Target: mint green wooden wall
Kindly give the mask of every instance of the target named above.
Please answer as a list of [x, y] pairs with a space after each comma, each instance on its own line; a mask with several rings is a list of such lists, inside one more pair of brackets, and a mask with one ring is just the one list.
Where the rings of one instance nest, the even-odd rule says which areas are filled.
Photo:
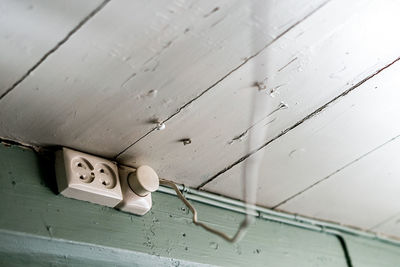
[[[343, 251], [338, 239], [330, 235], [319, 233], [264, 220], [257, 220], [245, 238], [238, 245], [229, 244], [193, 225], [189, 211], [176, 197], [160, 193], [153, 194], [154, 207], [147, 215], [140, 217], [128, 214], [109, 208], [81, 201], [65, 198], [55, 192], [55, 180], [51, 158], [39, 156], [31, 150], [15, 146], [7, 146], [0, 144], [0, 266], [23, 266], [27, 264], [41, 266], [194, 266], [202, 264], [229, 266], [347, 266]], [[344, 236], [354, 266], [400, 266], [400, 247], [393, 246], [376, 241], [350, 236]], [[201, 219], [227, 232], [233, 232], [241, 220], [243, 215], [196, 203]]]

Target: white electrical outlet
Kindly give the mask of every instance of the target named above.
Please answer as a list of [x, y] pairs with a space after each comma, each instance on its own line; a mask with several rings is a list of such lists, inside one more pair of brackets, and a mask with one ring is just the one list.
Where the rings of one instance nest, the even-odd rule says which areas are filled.
[[64, 148], [56, 153], [56, 175], [58, 188], [60, 193], [65, 196], [71, 198], [87, 201], [98, 204], [111, 207], [115, 207], [118, 203], [122, 201], [122, 193], [118, 173], [118, 169], [115, 163], [102, 158], [76, 151], [66, 148]]
[[122, 192], [123, 196], [123, 200], [116, 208], [126, 212], [132, 213], [138, 215], [144, 215], [150, 210], [152, 206], [152, 202], [151, 193], [157, 190], [159, 185], [159, 180], [158, 176], [155, 171], [151, 168], [147, 166], [140, 166], [139, 168], [135, 169], [127, 167], [119, 167], [119, 174], [121, 182]]

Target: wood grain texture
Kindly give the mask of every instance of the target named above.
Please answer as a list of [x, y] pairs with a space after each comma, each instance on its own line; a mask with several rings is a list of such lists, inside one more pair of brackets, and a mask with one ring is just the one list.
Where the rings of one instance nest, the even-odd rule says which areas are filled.
[[[154, 255], [158, 257], [164, 257], [222, 266], [241, 266], [245, 265], [260, 266], [346, 266], [341, 247], [335, 237], [258, 219], [246, 236], [239, 244], [233, 245], [228, 243], [192, 224], [189, 211], [176, 197], [160, 193], [153, 194], [153, 208], [147, 215], [140, 217], [90, 203], [65, 198], [52, 192], [55, 181], [49, 162], [37, 157], [34, 152], [16, 147], [6, 147], [0, 144], [0, 235], [4, 237], [4, 231], [22, 235], [27, 234], [25, 241], [32, 243], [31, 235], [38, 236], [45, 240], [35, 242], [43, 248], [30, 248], [31, 255], [22, 255], [17, 259], [10, 251], [18, 251], [15, 243], [7, 244], [1, 239], [1, 259], [22, 263], [25, 257], [29, 258], [50, 246], [54, 247], [46, 258], [50, 260], [55, 258], [61, 264], [74, 257], [78, 248], [82, 247], [82, 255], [100, 261], [113, 251], [122, 256], [121, 265], [125, 264], [130, 258], [126, 251], [120, 254], [119, 249]], [[242, 219], [243, 215], [196, 203], [200, 219], [224, 231], [232, 233]], [[85, 253], [89, 244], [93, 246], [92, 256]], [[68, 244], [59, 244], [62, 240], [78, 244], [72, 246]], [[66, 248], [69, 250], [57, 251], [57, 246], [61, 249]], [[107, 247], [99, 252], [99, 246]], [[150, 257], [148, 265], [151, 266], [153, 262]], [[105, 253], [96, 257], [101, 252]], [[16, 242], [22, 238], [16, 238]]]
[[40, 1], [28, 0], [20, 1], [4, 0], [0, 2], [0, 48], [2, 52], [0, 59], [0, 96], [28, 71], [33, 66], [50, 50], [61, 40], [93, 10], [102, 2], [100, 0], [82, 1], [73, 0], [75, 1], [60, 0], [54, 1], [48, 0]]
[[[392, 35], [391, 25], [400, 22], [400, 18], [395, 11], [400, 7], [399, 2], [389, 1], [387, 5], [378, 0], [368, 1], [331, 1], [288, 32], [258, 55], [228, 77], [203, 96], [166, 123], [166, 129], [162, 131], [154, 131], [136, 144], [118, 158], [122, 163], [134, 165], [150, 164], [157, 169], [162, 176], [190, 186], [198, 186], [230, 166], [248, 153], [249, 135], [267, 128], [268, 136], [252, 144], [250, 149], [258, 148], [302, 120], [306, 116], [389, 63], [398, 57], [397, 48], [400, 44], [400, 37]], [[221, 183], [221, 192], [236, 198], [241, 198], [240, 187], [227, 186], [234, 178]], [[259, 112], [252, 118], [254, 94], [256, 95], [258, 107], [264, 104], [264, 112]], [[178, 141], [184, 138], [190, 138], [192, 142], [187, 146]], [[272, 187], [266, 181], [262, 178], [261, 187]], [[235, 175], [230, 172], [225, 176], [236, 176], [242, 171], [236, 168]], [[269, 206], [272, 202], [264, 202], [261, 198], [259, 204]], [[300, 180], [307, 181], [308, 177], [300, 176]], [[212, 186], [204, 188], [212, 190]], [[269, 175], [268, 171], [262, 174]]]
[[110, 247], [101, 246], [88, 243], [76, 242], [68, 240], [16, 232], [6, 231], [0, 230], [0, 264], [3, 266], [105, 266], [131, 266], [135, 267], [148, 266], [181, 266], [186, 267], [193, 266], [212, 266], [209, 265], [181, 260], [142, 253]]
[[302, 1], [292, 0], [267, 2], [273, 7], [266, 15], [257, 13], [251, 18], [253, 6], [247, 1], [175, 1], [154, 0], [150, 1], [112, 1], [51, 56], [29, 77], [9, 94], [0, 104], [0, 136], [42, 145], [58, 144], [109, 157], [115, 156], [155, 127], [154, 120], [165, 120], [245, 61], [304, 16], [316, 8], [324, 0]]
[[[396, 103], [400, 96], [398, 89], [400, 85], [400, 62], [397, 62], [334, 103], [325, 110], [267, 146], [260, 169], [261, 174], [258, 192], [258, 203], [268, 207], [276, 207], [292, 213], [297, 213], [321, 219], [333, 221], [367, 229], [400, 212], [400, 198], [398, 191], [400, 185], [396, 177], [400, 172], [395, 156], [399, 148], [400, 125], [394, 122], [400, 113], [400, 106]], [[237, 165], [207, 185], [206, 190], [234, 197], [241, 196], [240, 188], [243, 163]]]

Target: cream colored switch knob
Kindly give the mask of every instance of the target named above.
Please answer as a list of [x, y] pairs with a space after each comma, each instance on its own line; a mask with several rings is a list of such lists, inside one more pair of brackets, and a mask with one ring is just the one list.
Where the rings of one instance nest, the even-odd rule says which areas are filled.
[[139, 167], [138, 167], [135, 172], [131, 173], [128, 178], [128, 181], [129, 185], [134, 192], [138, 195], [143, 197], [150, 193], [155, 191], [158, 189], [159, 185], [159, 178], [157, 174], [151, 167], [144, 165]]

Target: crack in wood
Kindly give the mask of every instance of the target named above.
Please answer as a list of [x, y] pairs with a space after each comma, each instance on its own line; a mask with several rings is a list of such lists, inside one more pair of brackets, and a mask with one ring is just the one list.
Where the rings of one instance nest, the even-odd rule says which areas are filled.
[[[159, 50], [142, 64], [143, 68], [144, 67], [149, 63], [150, 63], [154, 60], [158, 61], [157, 59], [169, 48], [170, 48], [173, 43], [177, 40], [179, 36], [176, 36], [174, 37], [164, 45], [162, 46], [160, 50]], [[158, 63], [157, 64], [158, 66]]]
[[97, 14], [110, 0], [104, 0], [101, 4], [88, 14], [84, 19], [80, 21], [76, 27], [75, 27], [60, 41], [51, 49], [33, 66], [18, 80], [0, 96], [0, 101], [20, 84], [36, 69], [51, 55], [61, 47], [64, 43], [68, 41], [72, 35], [78, 31], [83, 25]]
[[252, 126], [245, 131], [239, 135], [235, 136], [232, 140], [228, 142], [228, 144], [232, 144], [237, 141], [243, 141], [247, 136], [249, 131], [254, 125]]
[[132, 74], [121, 84], [120, 88], [121, 87], [125, 87], [126, 84], [130, 81], [137, 75], [136, 72]]
[[[243, 132], [240, 134], [236, 136], [230, 141], [229, 140], [228, 144], [232, 144], [237, 141], [241, 141], [246, 138], [250, 130], [260, 123], [260, 122], [273, 113], [272, 111], [268, 116], [264, 117], [264, 118], [248, 128]], [[266, 126], [274, 122], [277, 118], [275, 118], [262, 125], [265, 126]]]
[[296, 57], [290, 61], [282, 67], [279, 69], [278, 70], [279, 73], [281, 71], [290, 65], [291, 64], [299, 58]]
[[256, 149], [249, 152], [249, 153], [235, 161], [235, 162], [226, 167], [210, 178], [204, 182], [200, 184], [197, 189], [202, 191], [204, 186], [214, 180], [219, 176], [235, 166], [248, 158], [252, 155], [264, 148], [270, 144], [290, 131], [296, 128], [302, 124], [306, 121], [312, 118], [317, 115], [324, 110], [333, 103], [338, 101], [354, 90], [386, 69], [390, 67], [394, 64], [400, 60], [400, 56], [393, 61], [387, 65], [373, 73], [368, 76], [349, 88], [339, 95], [334, 98], [305, 117], [290, 127], [286, 129], [270, 140]]
[[216, 12], [221, 8], [218, 7], [216, 7], [208, 13], [203, 16], [205, 18], [209, 17], [211, 15]]
[[[280, 110], [287, 109], [288, 107], [288, 105], [283, 102], [280, 102], [280, 103], [277, 108], [276, 108], [269, 113], [265, 116], [249, 127], [243, 132], [240, 134], [236, 136], [230, 141], [229, 140], [228, 144], [232, 144], [237, 141], [241, 141], [245, 138], [246, 138], [250, 130], [251, 130], [256, 126], [258, 125], [264, 120], [276, 112]], [[264, 124], [263, 126], [266, 126], [274, 122], [277, 118], [275, 118], [270, 121]]]

